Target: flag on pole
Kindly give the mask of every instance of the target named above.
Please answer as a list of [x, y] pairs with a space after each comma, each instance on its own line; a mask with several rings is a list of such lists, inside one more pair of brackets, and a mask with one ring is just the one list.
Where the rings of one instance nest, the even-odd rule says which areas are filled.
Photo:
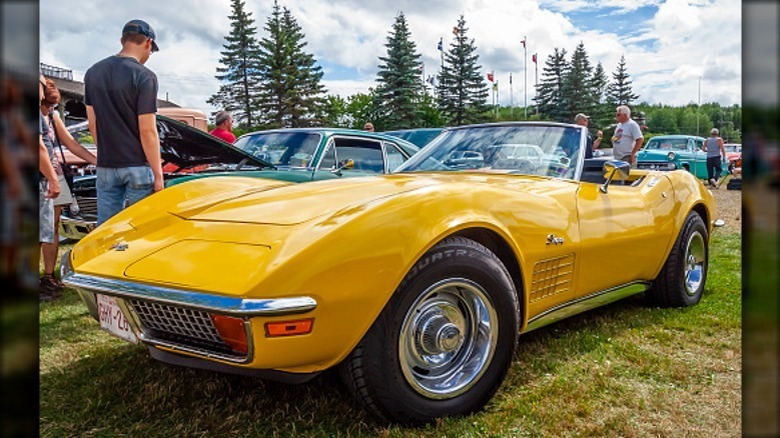
[[454, 26], [452, 31], [454, 35], [458, 35], [459, 34], [459, 30], [457, 26]]
[[443, 39], [444, 38], [440, 37], [440, 41], [438, 43], [438, 49], [439, 51], [443, 51]]
[[526, 37], [524, 37], [524, 38], [521, 42], [523, 46], [523, 48], [526, 48]]
[[537, 63], [537, 54], [533, 54], [532, 57], [532, 62]]
[[488, 71], [487, 76], [488, 81], [492, 82], [494, 81], [494, 77], [493, 72], [489, 72]]
[[498, 81], [496, 81], [493, 85], [493, 90], [496, 91], [498, 90]]

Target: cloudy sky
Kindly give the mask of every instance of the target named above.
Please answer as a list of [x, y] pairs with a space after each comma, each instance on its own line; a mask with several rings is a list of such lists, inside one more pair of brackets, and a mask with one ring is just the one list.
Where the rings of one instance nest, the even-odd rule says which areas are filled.
[[[461, 14], [465, 17], [468, 36], [474, 39], [483, 74], [493, 70], [499, 83], [499, 99], [502, 105], [532, 103], [536, 71], [531, 59], [535, 52], [538, 56], [538, 75], [554, 48], [565, 49], [569, 56], [582, 41], [593, 65], [600, 61], [610, 78], [623, 54], [634, 91], [644, 102], [674, 105], [714, 102], [724, 105], [741, 104], [741, 36], [742, 10], [740, 0], [394, 0], [280, 0], [279, 5], [289, 8], [306, 35], [306, 51], [312, 53], [325, 72], [323, 81], [330, 94], [346, 96], [366, 91], [375, 84], [378, 57], [386, 54], [385, 44], [397, 13], [404, 12], [428, 76], [436, 73], [441, 65], [437, 43], [442, 37], [446, 51], [452, 39], [452, 29]], [[74, 79], [81, 80], [91, 64], [118, 51], [121, 28], [128, 19], [143, 18], [155, 29], [160, 50], [146, 64], [159, 76], [159, 98], [212, 113], [214, 109], [205, 102], [220, 86], [214, 77], [225, 38], [229, 33], [230, 0], [136, 0], [128, 3], [105, 0], [40, 0], [40, 62], [74, 70]], [[264, 27], [273, 2], [246, 0], [246, 10], [252, 14], [260, 37], [265, 35]], [[514, 77], [510, 91], [509, 74]], [[527, 50], [520, 43], [525, 37]]]

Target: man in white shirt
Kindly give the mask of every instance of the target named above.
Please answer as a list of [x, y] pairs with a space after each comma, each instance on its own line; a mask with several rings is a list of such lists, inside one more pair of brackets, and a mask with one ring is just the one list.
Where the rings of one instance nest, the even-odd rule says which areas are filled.
[[631, 111], [628, 106], [622, 105], [616, 108], [616, 119], [619, 123], [612, 138], [613, 150], [613, 155], [615, 159], [629, 162], [632, 168], [636, 168], [636, 155], [643, 143], [643, 137], [639, 125], [630, 117]]

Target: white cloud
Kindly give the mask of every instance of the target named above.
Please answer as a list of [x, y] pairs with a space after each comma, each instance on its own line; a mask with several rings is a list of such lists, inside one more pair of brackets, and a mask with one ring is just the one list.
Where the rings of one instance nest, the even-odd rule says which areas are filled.
[[[625, 55], [629, 74], [640, 100], [679, 106], [697, 99], [692, 87], [702, 75], [702, 101], [729, 105], [741, 101], [741, 3], [736, 0], [601, 0], [596, 2], [580, 0], [549, 0], [518, 2], [510, 0], [399, 0], [392, 2], [373, 0], [335, 0], [331, 3], [312, 0], [286, 0], [279, 5], [290, 9], [306, 35], [307, 49], [321, 65], [326, 66], [324, 83], [331, 93], [354, 94], [375, 85], [378, 57], [386, 54], [385, 42], [398, 12], [404, 12], [428, 75], [439, 69], [440, 53], [435, 47], [442, 36], [446, 50], [452, 37], [451, 30], [462, 13], [477, 47], [482, 73], [493, 70], [500, 82], [501, 104], [509, 104], [508, 74], [513, 73], [514, 105], [522, 105], [524, 93], [528, 93], [528, 104], [532, 104], [534, 77], [533, 52], [538, 54], [540, 75], [546, 59], [556, 48], [567, 49], [568, 57], [581, 40], [594, 67], [600, 61], [609, 76], [614, 72], [621, 55]], [[224, 0], [138, 1], [125, 5], [106, 0], [41, 0], [40, 61], [72, 69], [78, 79], [93, 62], [119, 51], [119, 33], [124, 22], [133, 18], [145, 19], [155, 28], [161, 49], [147, 64], [159, 77], [161, 99], [167, 91], [172, 102], [212, 112], [205, 100], [219, 89], [215, 76], [220, 52], [230, 28], [230, 1]], [[273, 2], [246, 2], [261, 37], [265, 35], [264, 27]], [[639, 15], [640, 7], [657, 5], [658, 11], [653, 16]], [[520, 43], [524, 35], [527, 39], [527, 53]], [[527, 73], [528, 91], [522, 86]]]

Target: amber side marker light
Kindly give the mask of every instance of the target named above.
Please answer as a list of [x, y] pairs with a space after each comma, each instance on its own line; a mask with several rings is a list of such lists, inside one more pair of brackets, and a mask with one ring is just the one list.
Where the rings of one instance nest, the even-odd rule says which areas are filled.
[[212, 320], [219, 335], [226, 344], [237, 353], [247, 354], [248, 350], [247, 343], [247, 338], [244, 319], [224, 315], [210, 314]]
[[277, 337], [295, 335], [301, 335], [310, 333], [312, 329], [314, 320], [312, 317], [308, 319], [288, 321], [267, 322], [265, 325], [266, 337]]

